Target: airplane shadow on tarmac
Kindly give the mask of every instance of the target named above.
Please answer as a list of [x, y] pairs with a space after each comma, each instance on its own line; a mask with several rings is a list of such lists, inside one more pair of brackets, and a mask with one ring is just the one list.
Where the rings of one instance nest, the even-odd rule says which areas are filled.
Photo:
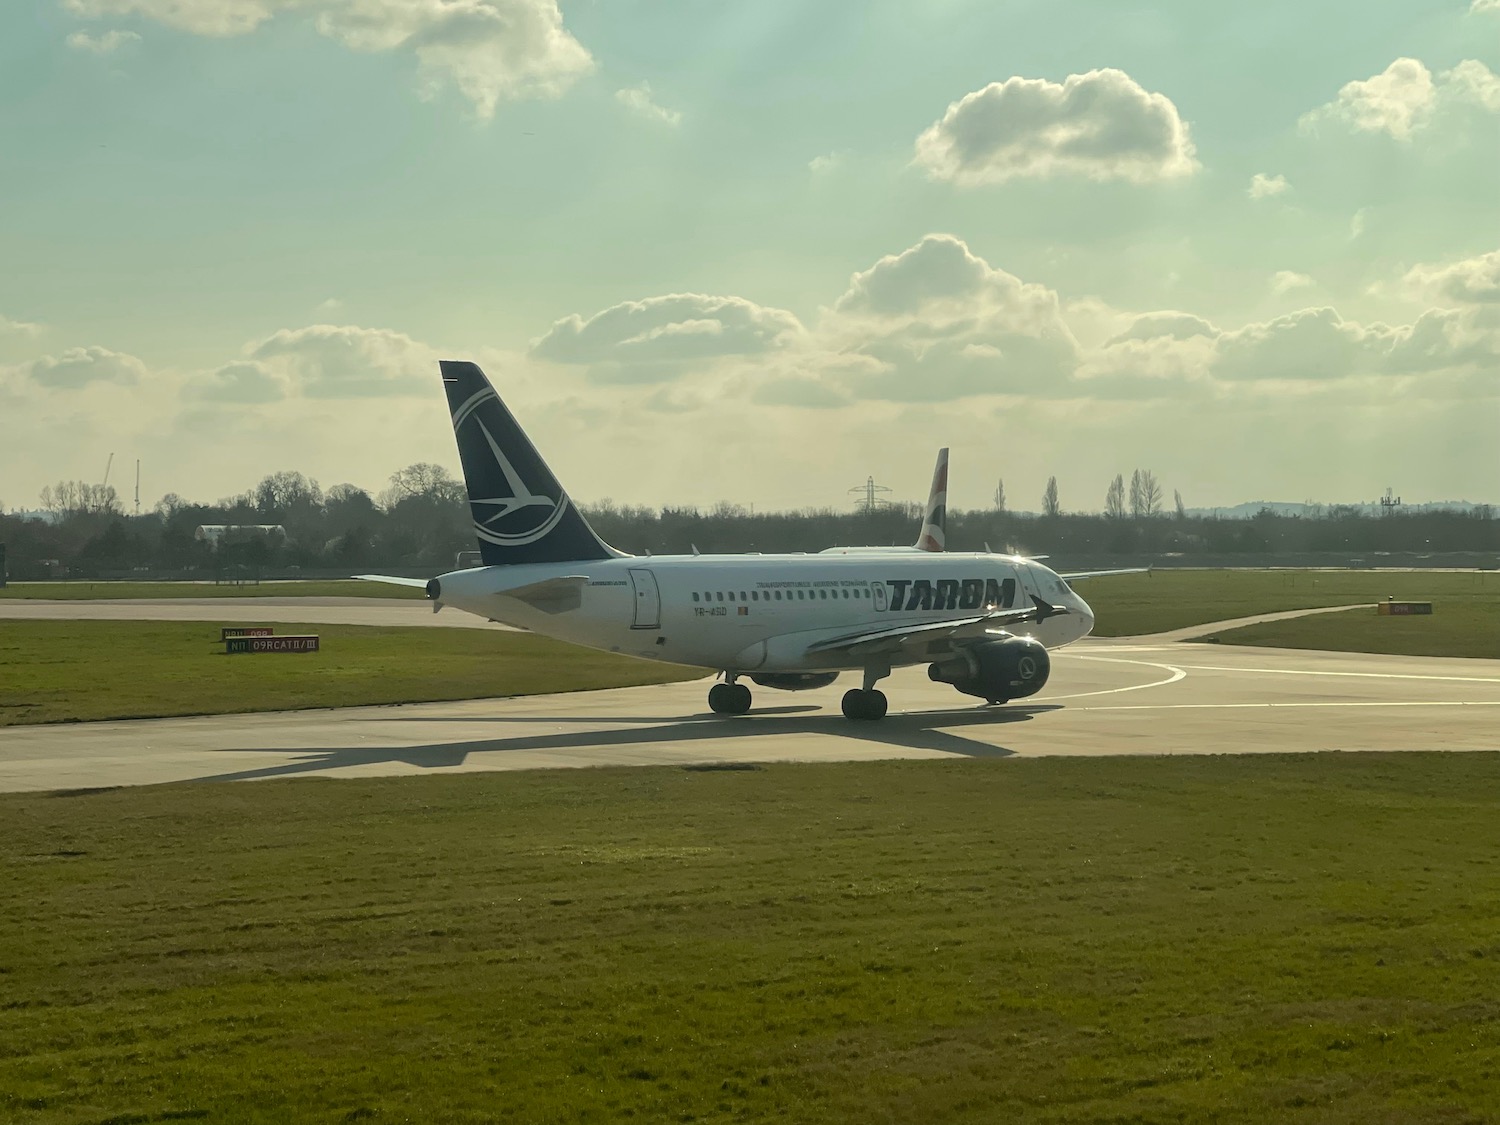
[[[801, 735], [840, 736], [878, 745], [924, 749], [973, 758], [1013, 757], [1014, 751], [953, 733], [951, 727], [995, 726], [1028, 721], [1035, 715], [1062, 708], [1054, 704], [1028, 707], [894, 713], [877, 722], [856, 722], [814, 706], [768, 709], [733, 718], [707, 714], [670, 718], [643, 718], [635, 716], [494, 716], [463, 722], [486, 722], [504, 726], [588, 724], [591, 729], [398, 747], [290, 748], [265, 749], [265, 753], [296, 756], [297, 761], [197, 778], [201, 781], [234, 781], [316, 774], [328, 770], [401, 762], [424, 769], [450, 768], [465, 764], [470, 755], [523, 751], [586, 750], [599, 746], [666, 745], [679, 742], [701, 742], [719, 738], [754, 739]], [[436, 721], [394, 715], [387, 722]], [[225, 747], [218, 753], [255, 753], [254, 749]], [[767, 746], [765, 761], [777, 760], [775, 744]], [[598, 729], [600, 724], [622, 724], [614, 729]]]

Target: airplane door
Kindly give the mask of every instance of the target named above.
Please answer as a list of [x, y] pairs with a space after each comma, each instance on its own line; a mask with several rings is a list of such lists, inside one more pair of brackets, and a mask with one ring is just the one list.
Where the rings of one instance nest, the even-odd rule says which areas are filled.
[[660, 597], [656, 577], [652, 571], [645, 569], [631, 569], [629, 573], [634, 594], [634, 613], [632, 627], [638, 629], [658, 629], [660, 621]]
[[1021, 564], [1017, 569], [1023, 591], [1029, 596], [1023, 605], [1031, 605], [1030, 596], [1040, 595], [1040, 591], [1033, 568]]
[[874, 607], [877, 612], [883, 612], [888, 609], [887, 592], [883, 582], [872, 583], [872, 587]]

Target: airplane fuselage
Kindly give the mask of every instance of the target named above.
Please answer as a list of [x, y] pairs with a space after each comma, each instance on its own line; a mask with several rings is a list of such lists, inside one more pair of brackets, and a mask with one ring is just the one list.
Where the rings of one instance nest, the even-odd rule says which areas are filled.
[[[707, 555], [622, 557], [594, 561], [482, 567], [445, 574], [436, 579], [439, 602], [494, 620], [589, 647], [638, 657], [737, 673], [822, 671], [862, 667], [864, 661], [847, 653], [809, 653], [809, 646], [843, 636], [973, 617], [988, 610], [1027, 608], [1034, 594], [1067, 613], [1005, 627], [1007, 635], [1035, 638], [1050, 650], [1088, 635], [1094, 620], [1089, 606], [1054, 572], [1033, 560], [998, 555], [896, 551], [808, 555]], [[507, 595], [505, 591], [562, 578], [578, 579], [578, 603], [554, 612]], [[932, 658], [919, 645], [890, 662], [897, 666], [923, 663]]]

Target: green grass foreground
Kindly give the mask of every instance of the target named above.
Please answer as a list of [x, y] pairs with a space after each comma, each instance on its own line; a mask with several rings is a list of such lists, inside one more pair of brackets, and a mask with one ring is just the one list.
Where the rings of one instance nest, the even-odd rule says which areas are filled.
[[1483, 1122], [1500, 1116], [1500, 759], [1495, 755], [1336, 755], [1065, 759], [488, 774], [456, 778], [278, 782], [0, 798], [0, 1119], [22, 1125], [189, 1119], [229, 1122], [1014, 1122]]
[[1486, 601], [1475, 599], [1434, 599], [1433, 616], [1381, 617], [1373, 609], [1258, 624], [1214, 634], [1213, 639], [1229, 644], [1382, 653], [1418, 656], [1451, 656], [1500, 659], [1500, 598]]
[[227, 713], [508, 696], [668, 682], [699, 677], [703, 672], [584, 649], [531, 634], [463, 629], [275, 624], [277, 635], [319, 634], [320, 653], [225, 655], [216, 625], [199, 623], [87, 621], [7, 621], [0, 624], [0, 726], [64, 721]]
[[287, 581], [267, 582], [255, 585], [217, 585], [211, 582], [154, 582], [98, 581], [46, 582], [12, 584], [0, 589], [0, 599], [70, 600], [283, 597], [349, 597], [423, 599], [425, 595], [422, 589], [389, 584], [350, 580], [327, 581]]
[[1469, 611], [1491, 612], [1500, 606], [1500, 572], [1458, 571], [1286, 570], [1158, 570], [1148, 574], [1124, 575], [1079, 581], [1076, 588], [1098, 615], [1093, 633], [1102, 636], [1129, 636], [1160, 632], [1277, 611], [1380, 601], [1392, 596], [1397, 600], [1424, 600], [1444, 603], [1438, 611], [1469, 634], [1477, 634], [1484, 623]]

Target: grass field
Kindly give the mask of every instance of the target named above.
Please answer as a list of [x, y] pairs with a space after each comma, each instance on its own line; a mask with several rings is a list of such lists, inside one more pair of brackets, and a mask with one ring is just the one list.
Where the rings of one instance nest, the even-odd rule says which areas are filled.
[[22, 1125], [199, 1119], [218, 1122], [990, 1122], [1457, 1123], [1500, 1118], [1500, 758], [1484, 754], [1140, 758], [514, 773], [449, 778], [163, 787], [87, 794], [0, 796], [0, 1065], [0, 1119]]
[[[1096, 636], [1123, 636], [1153, 633], [1276, 611], [1380, 601], [1392, 595], [1398, 600], [1429, 600], [1444, 603], [1443, 616], [1460, 623], [1470, 620], [1473, 607], [1488, 614], [1500, 606], [1500, 572], [1449, 571], [1289, 570], [1157, 570], [1148, 575], [1126, 575], [1079, 581], [1077, 590], [1097, 613]], [[1470, 632], [1477, 633], [1483, 623], [1474, 618]]]
[[277, 624], [277, 634], [317, 633], [323, 651], [296, 655], [224, 655], [217, 626], [199, 623], [87, 621], [0, 622], [0, 725], [114, 718], [223, 713], [504, 696], [666, 682], [700, 676], [702, 672], [584, 649], [530, 634], [455, 629]]
[[1214, 639], [1224, 643], [1275, 647], [1387, 653], [1420, 656], [1452, 656], [1500, 659], [1500, 597], [1492, 600], [1468, 599], [1435, 599], [1432, 617], [1380, 617], [1374, 609], [1259, 624], [1214, 634]]
[[0, 599], [37, 599], [56, 600], [279, 597], [320, 596], [420, 599], [426, 596], [421, 589], [388, 584], [350, 580], [308, 581], [268, 582], [255, 585], [216, 585], [211, 582], [111, 582], [99, 581], [47, 582], [12, 584], [0, 589]]

